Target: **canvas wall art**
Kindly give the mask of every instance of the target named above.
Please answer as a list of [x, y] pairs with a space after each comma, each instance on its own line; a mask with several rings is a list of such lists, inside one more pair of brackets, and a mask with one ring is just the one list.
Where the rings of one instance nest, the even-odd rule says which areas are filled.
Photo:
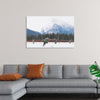
[[74, 48], [74, 16], [27, 16], [27, 40], [26, 38], [27, 42], [27, 48]]

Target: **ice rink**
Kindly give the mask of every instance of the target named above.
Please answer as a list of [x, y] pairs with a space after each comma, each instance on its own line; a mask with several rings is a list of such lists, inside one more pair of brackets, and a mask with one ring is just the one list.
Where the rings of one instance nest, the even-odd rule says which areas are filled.
[[33, 42], [27, 42], [27, 48], [73, 48], [74, 47], [74, 43], [70, 43], [70, 44], [67, 42], [58, 42], [55, 44], [54, 42], [50, 42], [46, 43], [43, 47], [43, 42], [35, 42], [33, 45]]

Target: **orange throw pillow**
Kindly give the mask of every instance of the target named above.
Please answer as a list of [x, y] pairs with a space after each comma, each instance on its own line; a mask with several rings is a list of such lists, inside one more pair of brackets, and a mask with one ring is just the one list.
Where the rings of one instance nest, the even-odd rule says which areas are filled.
[[17, 73], [9, 73], [1, 75], [0, 76], [0, 80], [5, 81], [12, 81], [20, 79], [22, 77], [23, 77], [21, 74]]
[[43, 78], [43, 72], [44, 64], [38, 64], [36, 65], [28, 64], [28, 69], [27, 78]]

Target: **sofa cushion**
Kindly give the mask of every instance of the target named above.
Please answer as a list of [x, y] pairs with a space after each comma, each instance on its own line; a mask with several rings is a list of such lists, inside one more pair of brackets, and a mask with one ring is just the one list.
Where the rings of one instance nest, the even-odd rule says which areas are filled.
[[19, 100], [19, 98], [20, 98], [24, 95], [26, 94], [26, 89], [24, 88], [18, 91], [12, 95], [4, 94], [6, 95], [0, 95], [0, 100]]
[[13, 94], [18, 91], [22, 89], [23, 88], [25, 88], [25, 84], [29, 81], [29, 79], [21, 78], [21, 79], [14, 81], [0, 81], [0, 94]]
[[89, 69], [90, 65], [79, 65], [79, 76], [77, 77], [82, 78], [91, 78], [92, 80], [92, 75], [90, 74], [90, 70]]
[[47, 78], [53, 78], [51, 79], [55, 78], [54, 79], [58, 78], [62, 78], [62, 65], [49, 65], [48, 68], [48, 72], [46, 76], [44, 77]]
[[18, 67], [18, 72], [19, 74], [20, 72], [21, 76], [22, 74], [25, 79], [28, 71], [28, 64], [24, 65], [26, 64], [19, 64]]
[[76, 78], [78, 76], [77, 69], [77, 65], [64, 65], [63, 68], [63, 76], [65, 79], [68, 78]]
[[[97, 93], [97, 89], [95, 88], [27, 88], [27, 92], [28, 94], [31, 93], [86, 93], [84, 94], [89, 93]], [[100, 92], [99, 91], [99, 93], [100, 93]], [[72, 98], [72, 100], [73, 100], [73, 99]]]
[[35, 80], [31, 80], [31, 81], [27, 83], [26, 87], [29, 88], [95, 88], [96, 87], [96, 83], [91, 79], [33, 79]]
[[64, 65], [63, 68], [63, 75], [65, 79], [68, 78], [80, 78], [84, 79], [85, 77], [85, 79], [92, 78], [92, 74], [91, 76], [89, 69], [90, 65], [79, 65], [79, 73], [77, 70], [77, 65]]
[[4, 65], [3, 72], [4, 73], [18, 73], [18, 65], [17, 64], [13, 65], [8, 64]]
[[46, 78], [48, 74], [48, 65], [44, 65], [43, 72], [43, 78]]

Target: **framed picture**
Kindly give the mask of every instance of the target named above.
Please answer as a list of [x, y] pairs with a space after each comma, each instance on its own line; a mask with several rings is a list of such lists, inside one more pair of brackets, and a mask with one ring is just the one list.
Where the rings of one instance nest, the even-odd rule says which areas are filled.
[[74, 48], [74, 16], [27, 16], [27, 40], [26, 38], [27, 44], [27, 48]]

